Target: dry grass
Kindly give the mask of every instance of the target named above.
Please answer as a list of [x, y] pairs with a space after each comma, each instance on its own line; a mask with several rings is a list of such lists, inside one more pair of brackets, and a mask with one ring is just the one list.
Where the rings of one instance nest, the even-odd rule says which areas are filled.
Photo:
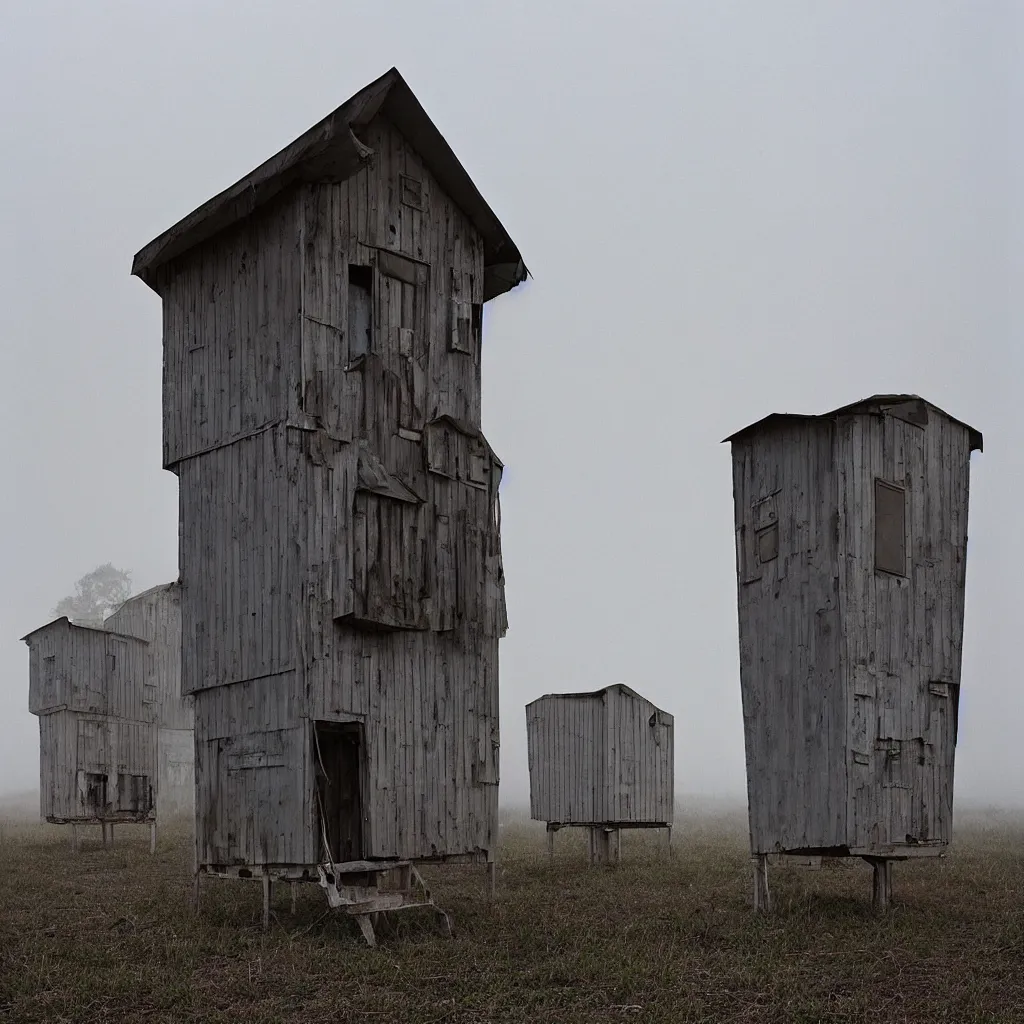
[[526, 821], [510, 821], [504, 829], [497, 905], [486, 904], [482, 869], [434, 869], [427, 874], [438, 900], [454, 914], [456, 938], [442, 939], [431, 916], [407, 916], [375, 952], [364, 947], [352, 921], [326, 914], [321, 893], [310, 885], [301, 891], [298, 915], [291, 918], [286, 889], [275, 899], [275, 923], [266, 936], [259, 929], [261, 895], [257, 884], [208, 881], [201, 916], [190, 913], [189, 839], [185, 827], [166, 831], [155, 859], [149, 857], [146, 830], [121, 827], [114, 851], [102, 851], [94, 827], [77, 859], [69, 855], [65, 828], [6, 820], [0, 850], [0, 1020], [25, 1021], [394, 1022], [811, 1021], [1024, 1021], [1024, 820], [960, 814], [956, 848], [945, 862], [895, 867], [894, 911], [881, 921], [870, 914], [870, 870], [856, 861], [814, 872], [774, 870], [774, 914], [756, 919], [749, 909], [749, 873], [742, 814], [707, 815], [678, 821], [674, 860], [658, 861], [651, 837], [625, 835], [620, 869], [587, 869], [582, 834], [561, 833], [554, 865], [545, 861], [542, 830]]

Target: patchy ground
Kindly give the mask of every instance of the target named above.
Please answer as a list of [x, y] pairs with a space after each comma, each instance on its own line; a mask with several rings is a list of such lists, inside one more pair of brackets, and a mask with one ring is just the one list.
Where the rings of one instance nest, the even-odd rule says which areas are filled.
[[297, 914], [292, 917], [286, 888], [276, 894], [271, 932], [260, 932], [261, 890], [255, 883], [207, 881], [200, 916], [190, 912], [190, 846], [186, 827], [165, 830], [156, 857], [149, 857], [147, 829], [119, 827], [114, 850], [101, 850], [98, 826], [87, 831], [81, 854], [70, 856], [66, 829], [0, 815], [0, 1021], [335, 1022], [440, 1022], [765, 1021], [810, 1022], [853, 1021], [1024, 1021], [1024, 819], [960, 814], [955, 849], [945, 862], [895, 866], [893, 911], [882, 921], [870, 913], [870, 868], [855, 861], [817, 871], [773, 870], [773, 915], [757, 919], [749, 909], [750, 877], [742, 813], [684, 817], [677, 825], [672, 861], [659, 860], [654, 837], [625, 833], [620, 868], [588, 869], [583, 834], [560, 833], [554, 864], [547, 863], [542, 827], [516, 820], [504, 827], [496, 906], [487, 905], [483, 869], [433, 869], [425, 872], [437, 899], [454, 915], [455, 939], [442, 939], [430, 914], [406, 916], [374, 952], [363, 945], [354, 922], [328, 914], [319, 889], [302, 887]]

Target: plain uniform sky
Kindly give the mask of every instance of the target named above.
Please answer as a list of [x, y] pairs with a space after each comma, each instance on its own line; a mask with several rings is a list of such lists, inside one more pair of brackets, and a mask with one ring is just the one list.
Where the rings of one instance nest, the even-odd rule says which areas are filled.
[[106, 560], [132, 570], [137, 591], [177, 576], [177, 482], [160, 467], [161, 331], [159, 298], [129, 273], [132, 255], [165, 228], [260, 163], [390, 66], [398, 67], [520, 247], [535, 279], [486, 308], [483, 429], [504, 462], [503, 534], [510, 630], [502, 645], [502, 796], [515, 801], [527, 794], [524, 704], [546, 691], [594, 689], [621, 679], [676, 715], [677, 793], [741, 796], [745, 789], [738, 671], [730, 455], [720, 438], [771, 411], [823, 411], [877, 392], [917, 392], [985, 432], [986, 452], [973, 458], [966, 632], [957, 784], [961, 799], [1024, 803], [1024, 692], [1020, 672], [1024, 420], [1019, 411], [1021, 297], [1021, 142], [1009, 130], [1021, 107], [1021, 12], [1013, 0], [639, 2], [259, 3], [8, 0], [0, 11], [0, 428], [0, 791], [30, 789], [38, 783], [38, 723], [27, 711], [27, 649], [17, 638], [42, 623], [79, 576]]

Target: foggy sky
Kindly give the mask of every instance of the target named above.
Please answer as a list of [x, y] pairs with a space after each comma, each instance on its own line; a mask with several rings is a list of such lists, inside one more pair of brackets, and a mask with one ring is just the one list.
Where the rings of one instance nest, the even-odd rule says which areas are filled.
[[503, 541], [510, 629], [501, 646], [502, 798], [517, 801], [527, 792], [524, 704], [543, 693], [626, 682], [676, 716], [677, 792], [741, 797], [745, 788], [738, 669], [730, 455], [721, 438], [771, 411], [821, 412], [878, 392], [916, 392], [985, 432], [985, 453], [973, 456], [967, 606], [956, 788], [958, 798], [1024, 804], [1024, 691], [1019, 674], [1024, 422], [1018, 410], [1021, 253], [1021, 146], [1009, 128], [1021, 105], [1021, 19], [1012, 0], [643, 2], [257, 3], [8, 0], [0, 13], [0, 196], [0, 427], [0, 792], [37, 786], [38, 724], [27, 711], [27, 648], [17, 639], [40, 624], [81, 575], [107, 560], [132, 570], [136, 592], [177, 577], [177, 479], [161, 469], [161, 323], [159, 298], [129, 273], [133, 253], [181, 217], [256, 166], [393, 64], [397, 66], [517, 243], [534, 279], [485, 310], [483, 427], [507, 467], [502, 485]]

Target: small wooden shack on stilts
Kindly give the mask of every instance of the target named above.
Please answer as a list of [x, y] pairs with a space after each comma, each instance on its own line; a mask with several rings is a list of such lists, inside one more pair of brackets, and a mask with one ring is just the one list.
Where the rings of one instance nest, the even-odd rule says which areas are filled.
[[881, 910], [890, 902], [892, 861], [941, 855], [951, 841], [954, 761], [963, 635], [970, 457], [983, 446], [981, 434], [915, 395], [876, 396], [822, 415], [772, 415], [732, 435], [740, 656], [755, 908], [768, 908], [768, 855], [858, 856], [874, 865], [874, 905]]
[[590, 863], [619, 863], [622, 829], [663, 829], [667, 854], [670, 848], [674, 800], [674, 718], [620, 682], [592, 693], [548, 694], [526, 705], [532, 819], [546, 822], [549, 857], [553, 856], [555, 832], [566, 827], [587, 827]]
[[374, 914], [431, 903], [417, 867], [426, 862], [465, 860], [485, 863], [493, 892], [498, 790], [498, 642], [506, 628], [498, 491], [502, 465], [481, 432], [481, 346], [484, 303], [519, 285], [528, 275], [519, 251], [397, 71], [392, 69], [246, 177], [190, 214], [136, 255], [133, 271], [163, 299], [165, 467], [179, 476], [184, 690], [196, 698], [196, 899], [202, 875], [261, 880], [267, 925], [273, 881], [309, 881], [324, 887], [330, 904], [353, 916], [372, 945]]
[[106, 630], [75, 625], [63, 616], [23, 637], [30, 650], [29, 710], [40, 718], [40, 798], [42, 818], [51, 823], [71, 825], [71, 851], [78, 851], [78, 825], [100, 823], [105, 847], [112, 842], [115, 823], [149, 823], [151, 830], [151, 851], [155, 848], [156, 732], [154, 703], [149, 699], [149, 645], [143, 639]]

